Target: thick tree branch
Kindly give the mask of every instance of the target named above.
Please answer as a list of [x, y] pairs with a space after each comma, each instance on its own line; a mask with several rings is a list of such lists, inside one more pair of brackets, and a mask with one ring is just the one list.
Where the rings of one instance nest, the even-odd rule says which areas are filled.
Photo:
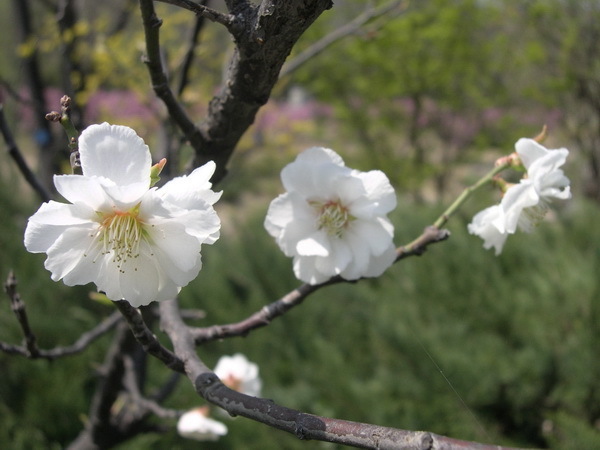
[[197, 356], [193, 336], [189, 329], [181, 319], [176, 301], [172, 300], [160, 303], [161, 319], [161, 326], [173, 342], [175, 352], [185, 363], [185, 371], [200, 396], [232, 414], [249, 418], [256, 421], [293, 434], [300, 439], [312, 439], [363, 448], [382, 449], [437, 449], [456, 450], [461, 449], [500, 450], [504, 447], [481, 444], [457, 440], [427, 432], [403, 430], [312, 415], [278, 405], [270, 400], [248, 396], [227, 388], [218, 378]]
[[126, 440], [140, 431], [131, 428], [131, 423], [117, 422], [113, 419], [116, 412], [114, 408], [116, 402], [123, 389], [123, 381], [125, 369], [123, 359], [140, 347], [139, 346], [126, 323], [121, 323], [117, 330], [112, 344], [106, 355], [104, 363], [99, 370], [100, 378], [92, 400], [85, 427], [74, 441], [69, 445], [68, 450], [98, 450], [108, 448]]
[[331, 0], [291, 0], [285, 1], [263, 0], [258, 8], [246, 4], [246, 9], [236, 13], [236, 17], [243, 17], [243, 27], [240, 32], [236, 28], [230, 30], [234, 36], [236, 47], [228, 68], [221, 90], [210, 102], [208, 117], [200, 127], [205, 144], [194, 148], [197, 154], [193, 165], [200, 166], [211, 160], [216, 161], [217, 169], [212, 180], [216, 183], [226, 175], [225, 167], [239, 140], [254, 120], [257, 112], [268, 100], [272, 90], [279, 77], [281, 67], [299, 38], [321, 13], [332, 6]]

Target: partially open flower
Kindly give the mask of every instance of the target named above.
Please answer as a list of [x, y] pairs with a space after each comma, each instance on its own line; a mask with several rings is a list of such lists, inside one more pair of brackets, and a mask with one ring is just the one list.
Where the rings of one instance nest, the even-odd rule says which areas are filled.
[[227, 387], [247, 395], [254, 396], [260, 396], [262, 386], [262, 382], [259, 376], [259, 369], [257, 365], [249, 361], [244, 355], [238, 353], [232, 356], [222, 356], [219, 360], [214, 370], [215, 373]]
[[517, 228], [527, 232], [532, 231], [543, 219], [549, 209], [549, 204], [555, 199], [567, 199], [571, 197], [570, 182], [559, 167], [564, 164], [569, 153], [567, 149], [548, 150], [534, 140], [522, 138], [516, 143], [515, 147], [523, 165], [527, 170], [527, 177], [521, 179], [519, 183], [511, 186], [507, 189], [499, 205], [496, 205], [479, 212], [468, 226], [469, 232], [477, 235], [484, 239], [484, 248], [495, 247], [496, 255], [500, 253], [508, 235], [516, 232]]
[[178, 433], [183, 437], [200, 441], [215, 441], [227, 434], [228, 430], [226, 425], [208, 417], [208, 408], [195, 408], [183, 414], [179, 419], [177, 426]]
[[68, 286], [85, 284], [92, 282], [112, 300], [126, 299], [135, 307], [175, 297], [180, 289], [196, 277], [201, 269], [201, 244], [213, 244], [219, 237], [220, 221], [212, 205], [218, 200], [221, 194], [213, 192], [209, 180], [215, 169], [215, 164], [210, 162], [195, 170], [189, 175], [173, 179], [161, 188], [151, 188], [151, 155], [143, 140], [129, 127], [105, 124], [89, 126], [79, 137], [79, 149], [83, 175], [62, 175], [53, 177], [58, 192], [71, 203], [45, 202], [29, 220], [25, 234], [25, 246], [29, 252], [48, 254], [44, 266], [51, 272], [53, 281], [63, 280]]
[[509, 233], [515, 233], [517, 226], [522, 230], [529, 232], [543, 220], [551, 202], [556, 199], [567, 199], [571, 198], [570, 182], [559, 167], [564, 164], [569, 153], [566, 148], [551, 150], [547, 149], [532, 139], [520, 139], [515, 146], [521, 160], [527, 171], [527, 178], [523, 178], [520, 183], [508, 189], [503, 198], [501, 203], [506, 215], [506, 228]]
[[345, 167], [342, 158], [332, 150], [314, 146], [300, 154], [295, 161], [282, 169], [281, 178], [286, 192], [271, 202], [264, 225], [285, 254], [293, 258], [294, 273], [300, 280], [313, 284], [321, 283], [336, 275], [349, 280], [380, 275], [395, 261], [395, 247], [393, 241], [394, 228], [386, 215], [396, 207], [395, 192], [384, 173], [377, 171], [362, 172]]

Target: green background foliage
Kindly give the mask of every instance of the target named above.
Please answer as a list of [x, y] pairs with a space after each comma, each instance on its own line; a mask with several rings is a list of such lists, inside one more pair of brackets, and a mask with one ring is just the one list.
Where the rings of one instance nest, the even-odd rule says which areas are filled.
[[[600, 311], [598, 306], [600, 250], [589, 243], [598, 241], [600, 213], [594, 205], [578, 201], [560, 213], [560, 221], [544, 224], [533, 234], [512, 236], [500, 258], [482, 249], [480, 240], [466, 233], [464, 217], [451, 221], [451, 240], [431, 247], [424, 256], [401, 261], [379, 279], [323, 289], [285, 316], [246, 337], [204, 345], [198, 352], [212, 366], [220, 355], [241, 352], [259, 364], [264, 384], [263, 395], [281, 404], [322, 415], [409, 429], [424, 429], [459, 438], [512, 445], [576, 448], [600, 438], [594, 423], [598, 416], [600, 368], [597, 357]], [[0, 355], [3, 376], [0, 442], [13, 442], [12, 448], [60, 448], [75, 437], [84, 419], [97, 365], [108, 340], [103, 338], [85, 354], [50, 363]], [[288, 262], [262, 228], [263, 214], [253, 213], [251, 218], [237, 217], [235, 235], [225, 235], [218, 243], [204, 251], [205, 266], [198, 279], [182, 291], [182, 306], [204, 309], [206, 318], [195, 323], [200, 326], [239, 320], [298, 285]], [[40, 269], [40, 255], [28, 255], [20, 247], [22, 220], [2, 222], [3, 244], [14, 251], [3, 255], [2, 270], [12, 265], [22, 281], [21, 289], [42, 347], [66, 343], [111, 311], [86, 298], [86, 289], [68, 290], [60, 284], [50, 284], [48, 275]], [[205, 444], [207, 448], [306, 448], [307, 443], [242, 418], [225, 420], [231, 432], [218, 443]], [[410, 241], [440, 211], [439, 207], [414, 207], [403, 201], [393, 216], [397, 243]], [[122, 448], [191, 448], [198, 444], [183, 440], [172, 432], [137, 437]], [[183, 379], [167, 406], [184, 409], [202, 404], [187, 381]], [[19, 342], [19, 332], [7, 306], [3, 301], [1, 340]], [[150, 385], [166, 380], [167, 371], [157, 362], [151, 364]]]

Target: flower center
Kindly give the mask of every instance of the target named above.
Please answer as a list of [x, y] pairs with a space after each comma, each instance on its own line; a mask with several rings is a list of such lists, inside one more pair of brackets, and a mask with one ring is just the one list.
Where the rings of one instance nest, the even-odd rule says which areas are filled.
[[532, 232], [534, 228], [538, 226], [543, 220], [545, 216], [549, 209], [549, 206], [543, 202], [539, 201], [541, 202], [537, 205], [530, 207], [524, 209], [519, 220], [519, 225], [522, 230], [526, 232]]
[[318, 229], [323, 229], [331, 236], [341, 237], [348, 224], [353, 218], [349, 213], [347, 208], [341, 204], [340, 200], [334, 201], [334, 200], [325, 202], [313, 201], [309, 203], [318, 211], [317, 225]]
[[138, 209], [137, 207], [125, 212], [115, 211], [113, 214], [103, 215], [98, 233], [99, 240], [102, 244], [102, 255], [113, 253], [113, 261], [123, 273], [121, 266], [130, 258], [137, 258], [139, 255], [139, 248], [140, 242], [144, 234], [143, 229], [143, 223], [138, 216]]

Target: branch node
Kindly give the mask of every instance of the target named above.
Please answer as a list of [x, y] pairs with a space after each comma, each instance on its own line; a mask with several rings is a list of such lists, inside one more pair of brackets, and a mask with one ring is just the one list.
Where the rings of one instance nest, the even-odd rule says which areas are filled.
[[200, 374], [195, 380], [194, 386], [196, 391], [203, 394], [202, 395], [206, 398], [210, 391], [221, 385], [220, 380], [217, 375], [211, 372], [206, 372]]

